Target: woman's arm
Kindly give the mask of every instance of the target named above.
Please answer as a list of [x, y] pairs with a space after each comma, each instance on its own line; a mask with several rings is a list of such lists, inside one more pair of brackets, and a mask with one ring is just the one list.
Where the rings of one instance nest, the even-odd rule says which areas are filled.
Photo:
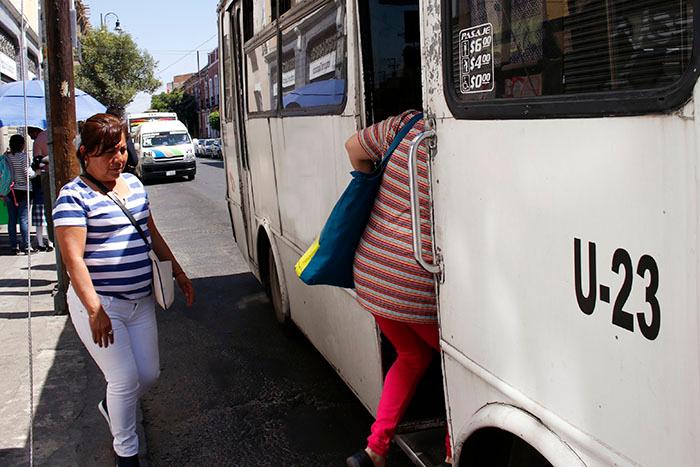
[[83, 258], [88, 230], [84, 227], [70, 226], [57, 226], [55, 230], [63, 261], [70, 277], [72, 286], [87, 311], [93, 336], [93, 341], [101, 347], [107, 347], [115, 342], [112, 332], [111, 320], [105, 312], [95, 290], [86, 265]]
[[151, 214], [148, 219], [148, 226], [152, 241], [152, 247], [157, 257], [161, 260], [168, 260], [172, 262], [173, 272], [174, 277], [183, 293], [186, 299], [187, 307], [193, 304], [195, 296], [193, 285], [177, 261], [169, 247], [159, 232]]
[[358, 134], [355, 133], [346, 141], [345, 146], [347, 152], [352, 166], [355, 170], [366, 173], [371, 173], [374, 169], [374, 161], [359, 142]]

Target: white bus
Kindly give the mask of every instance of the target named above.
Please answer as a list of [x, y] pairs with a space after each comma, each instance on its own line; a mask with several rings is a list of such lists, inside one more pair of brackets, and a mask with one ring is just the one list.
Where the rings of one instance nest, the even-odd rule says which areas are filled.
[[409, 108], [422, 108], [431, 124], [419, 143], [431, 145], [434, 236], [439, 260], [437, 279], [442, 352], [440, 362], [420, 388], [402, 433], [395, 439], [419, 466], [440, 460], [423, 442], [441, 438], [420, 430], [437, 428], [445, 416], [451, 433], [456, 465], [659, 465], [688, 466], [700, 464], [700, 290], [698, 286], [700, 235], [699, 198], [700, 114], [697, 0], [222, 0], [219, 6], [223, 146], [234, 235], [253, 272], [269, 290], [279, 321], [292, 320], [333, 366], [370, 412], [376, 408], [384, 371], [392, 356], [369, 314], [360, 309], [351, 290], [303, 285], [294, 274], [294, 263], [315, 237], [349, 179], [350, 166], [342, 144], [354, 131]]

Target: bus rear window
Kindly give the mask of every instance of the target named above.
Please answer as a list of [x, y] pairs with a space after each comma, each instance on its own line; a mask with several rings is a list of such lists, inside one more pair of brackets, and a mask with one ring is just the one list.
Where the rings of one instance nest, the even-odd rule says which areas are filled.
[[461, 0], [450, 2], [447, 10], [451, 47], [448, 51], [450, 67], [447, 84], [452, 86], [450, 94], [459, 102], [470, 103], [500, 99], [514, 99], [660, 89], [675, 83], [689, 66], [693, 44], [693, 2], [689, 0]]

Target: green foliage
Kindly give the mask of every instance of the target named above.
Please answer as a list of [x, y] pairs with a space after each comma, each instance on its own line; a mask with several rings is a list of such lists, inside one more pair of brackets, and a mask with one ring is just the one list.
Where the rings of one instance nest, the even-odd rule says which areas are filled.
[[198, 120], [196, 110], [196, 102], [194, 97], [188, 94], [184, 93], [182, 89], [178, 89], [169, 93], [161, 93], [152, 96], [150, 108], [158, 111], [167, 112], [176, 112], [179, 120], [185, 124], [192, 134], [198, 134], [197, 127]]
[[213, 111], [209, 116], [209, 124], [211, 128], [217, 131], [220, 131], [220, 115], [219, 111]]
[[127, 106], [138, 92], [153, 92], [162, 84], [155, 78], [155, 70], [157, 63], [148, 52], [139, 49], [130, 35], [125, 33], [117, 34], [102, 28], [91, 30], [81, 37], [82, 53], [82, 63], [77, 66], [75, 73], [77, 87], [90, 94], [106, 106], [109, 112], [121, 116]]

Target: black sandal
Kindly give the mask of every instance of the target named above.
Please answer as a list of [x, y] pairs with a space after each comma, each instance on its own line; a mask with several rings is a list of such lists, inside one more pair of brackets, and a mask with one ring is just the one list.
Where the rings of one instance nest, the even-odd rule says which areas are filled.
[[374, 467], [375, 464], [365, 450], [361, 450], [346, 459], [346, 465], [349, 467]]

